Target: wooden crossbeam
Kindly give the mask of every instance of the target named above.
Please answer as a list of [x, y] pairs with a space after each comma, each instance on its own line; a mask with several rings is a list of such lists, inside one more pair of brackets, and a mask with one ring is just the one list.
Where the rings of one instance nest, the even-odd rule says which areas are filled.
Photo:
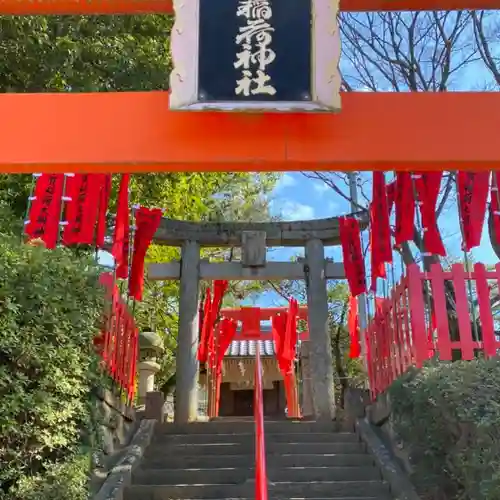
[[[172, 0], [38, 0], [34, 1], [24, 0], [1, 0], [0, 5], [0, 15], [63, 15], [132, 14], [158, 13], [173, 14]], [[413, 11], [436, 10], [469, 10], [496, 9], [500, 8], [499, 0], [340, 0], [340, 10], [346, 12], [383, 11]]]
[[497, 169], [500, 165], [500, 152], [497, 137], [500, 126], [500, 93], [449, 92], [441, 93], [346, 93], [342, 95], [342, 112], [334, 115], [218, 113], [214, 112], [169, 112], [167, 92], [124, 92], [118, 93], [75, 94], [0, 94], [0, 170], [11, 173], [44, 171], [49, 172], [98, 172], [198, 171], [385, 170], [416, 170]]
[[[304, 264], [292, 262], [268, 262], [265, 268], [243, 268], [239, 262], [232, 262], [212, 263], [201, 261], [199, 279], [208, 280], [272, 280], [270, 281], [303, 279], [305, 278], [304, 269]], [[180, 279], [180, 262], [170, 262], [168, 263], [153, 263], [148, 265], [148, 279], [153, 280], [176, 280]], [[345, 274], [343, 263], [336, 263], [325, 261], [325, 277], [328, 279], [345, 279]]]

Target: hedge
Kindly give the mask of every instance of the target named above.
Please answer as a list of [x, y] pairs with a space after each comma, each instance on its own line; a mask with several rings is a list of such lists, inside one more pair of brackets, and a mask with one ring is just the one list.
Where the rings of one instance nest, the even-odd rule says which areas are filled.
[[478, 359], [474, 361], [463, 361], [451, 363], [433, 363], [420, 370], [411, 370], [390, 388], [391, 405], [393, 412], [393, 422], [395, 429], [410, 452], [414, 468], [414, 483], [421, 491], [423, 498], [442, 499], [499, 500], [500, 493], [500, 359]]

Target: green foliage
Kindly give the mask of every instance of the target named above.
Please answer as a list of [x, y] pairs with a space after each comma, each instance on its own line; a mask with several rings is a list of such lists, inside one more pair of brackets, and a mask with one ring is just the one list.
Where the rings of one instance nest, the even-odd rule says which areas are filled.
[[439, 498], [467, 500], [498, 500], [500, 488], [500, 402], [500, 359], [487, 360], [478, 359], [473, 361], [431, 364], [420, 370], [413, 370], [394, 383], [390, 390], [395, 430], [411, 453], [412, 461], [415, 465], [415, 483], [427, 498]]
[[[165, 15], [139, 15], [132, 16], [0, 16], [0, 92], [89, 92], [167, 90], [171, 65], [169, 39], [173, 18]], [[269, 218], [268, 195], [278, 178], [277, 174], [227, 173], [173, 173], [133, 175], [131, 181], [131, 202], [167, 209], [167, 217], [188, 220], [244, 220], [261, 221]], [[174, 367], [177, 332], [178, 285], [175, 281], [158, 284], [146, 283], [143, 302], [137, 305], [135, 312], [141, 329], [154, 327], [160, 335], [164, 335], [166, 346], [161, 372], [157, 378], [160, 383], [169, 377]], [[28, 198], [33, 184], [31, 175], [0, 175], [0, 204], [5, 203], [19, 221], [25, 216]], [[179, 257], [178, 249], [152, 246], [148, 256], [149, 261], [168, 261]], [[227, 260], [235, 256], [235, 252], [213, 249], [203, 255]], [[238, 297], [248, 291], [248, 284], [234, 283], [231, 290]], [[115, 176], [113, 188], [116, 192], [119, 176]], [[115, 196], [110, 209], [114, 210]]]
[[[25, 488], [30, 477], [44, 477], [54, 464], [75, 456], [83, 440], [92, 441], [91, 389], [101, 383], [97, 356], [93, 353], [92, 340], [97, 333], [103, 309], [103, 294], [98, 284], [98, 269], [94, 262], [85, 258], [78, 258], [66, 248], [48, 251], [43, 248], [20, 244], [19, 238], [0, 237], [0, 365], [0, 420], [1, 424], [0, 443], [0, 490], [7, 491], [22, 477], [26, 477], [18, 488]], [[78, 498], [72, 495], [62, 498]]]
[[48, 465], [43, 474], [39, 474], [32, 476], [23, 476], [15, 487], [9, 494], [8, 500], [87, 500], [88, 496], [87, 485], [88, 481], [89, 461], [89, 454], [75, 454], [64, 461]]
[[131, 16], [0, 16], [0, 52], [2, 56], [0, 63], [0, 92], [55, 92], [74, 91], [85, 92], [123, 90], [158, 90], [167, 88], [170, 65], [169, 35], [173, 17], [164, 15]]

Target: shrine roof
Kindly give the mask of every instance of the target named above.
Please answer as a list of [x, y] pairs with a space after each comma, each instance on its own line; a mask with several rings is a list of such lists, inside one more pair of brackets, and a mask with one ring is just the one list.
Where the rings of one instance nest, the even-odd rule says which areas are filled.
[[232, 341], [226, 353], [226, 356], [231, 357], [251, 357], [255, 356], [256, 352], [257, 344], [259, 348], [261, 356], [274, 356], [275, 352], [274, 343], [272, 340], [238, 340], [236, 341]]

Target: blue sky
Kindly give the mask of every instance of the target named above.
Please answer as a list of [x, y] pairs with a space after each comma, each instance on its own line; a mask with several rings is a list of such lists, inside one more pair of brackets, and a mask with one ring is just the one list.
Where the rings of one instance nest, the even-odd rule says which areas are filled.
[[[285, 220], [315, 219], [346, 214], [350, 212], [350, 204], [327, 186], [324, 182], [308, 178], [301, 173], [285, 173], [274, 189], [271, 202], [271, 215], [280, 215]], [[451, 257], [461, 257], [462, 253], [460, 249], [461, 238], [457, 212], [454, 200], [450, 200], [442, 214], [439, 221], [442, 237]], [[473, 251], [474, 259], [486, 263], [494, 263], [498, 261], [491, 247], [485, 224], [481, 246]], [[304, 253], [296, 249], [289, 249], [281, 248], [270, 253], [269, 258], [273, 260], [283, 260], [299, 253]], [[327, 257], [332, 257], [336, 260], [341, 260], [341, 253], [339, 248], [332, 247], [327, 250]], [[343, 192], [347, 193], [347, 187], [340, 181], [336, 184]], [[371, 171], [362, 174], [364, 181], [371, 177]], [[369, 187], [364, 191], [370, 191]]]
[[[272, 193], [271, 202], [271, 215], [279, 216], [284, 220], [315, 219], [342, 215], [350, 212], [350, 204], [330, 188], [322, 181], [310, 179], [301, 173], [289, 173], [284, 174]], [[450, 258], [463, 260], [463, 254], [461, 250], [461, 236], [455, 200], [451, 199], [445, 208], [439, 220], [441, 234]], [[499, 262], [491, 247], [488, 236], [487, 228], [485, 223], [481, 245], [472, 252], [474, 260], [488, 264]], [[269, 252], [268, 256], [269, 260], [287, 260], [296, 255], [303, 255], [303, 248], [276, 248]], [[275, 292], [269, 292], [259, 298], [255, 303], [265, 307], [282, 302]], [[342, 255], [340, 247], [328, 247], [325, 255], [337, 261], [342, 261]], [[368, 172], [362, 174], [362, 179], [368, 183], [364, 191], [370, 191], [369, 180], [372, 174]], [[402, 268], [396, 257], [395, 262], [396, 281]], [[337, 185], [343, 192], [347, 193], [348, 188], [340, 179]], [[365, 230], [363, 236], [365, 245], [369, 234]], [[245, 300], [246, 304], [254, 303], [253, 300]], [[380, 294], [382, 285], [380, 282], [379, 289]], [[389, 276], [389, 285], [391, 280]]]

